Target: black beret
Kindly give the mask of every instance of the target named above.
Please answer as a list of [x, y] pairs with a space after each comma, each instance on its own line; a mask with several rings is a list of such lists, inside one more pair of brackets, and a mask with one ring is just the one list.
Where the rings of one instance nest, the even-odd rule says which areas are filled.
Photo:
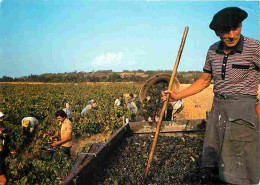
[[230, 31], [231, 29], [232, 28], [237, 27], [243, 20], [247, 18], [248, 14], [243, 10], [237, 7], [229, 7], [221, 10], [217, 13], [214, 16], [209, 26], [210, 28], [211, 29], [215, 31]]

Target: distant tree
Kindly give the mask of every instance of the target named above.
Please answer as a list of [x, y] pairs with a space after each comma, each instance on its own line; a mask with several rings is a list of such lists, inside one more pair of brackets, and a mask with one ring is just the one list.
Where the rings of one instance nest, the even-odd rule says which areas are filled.
[[136, 75], [131, 75], [125, 79], [128, 81], [139, 82], [144, 81], [144, 78], [142, 76]]
[[[130, 73], [125, 77], [123, 78], [119, 75], [122, 73], [116, 72], [112, 72], [112, 70], [105, 70], [97, 72], [92, 73], [92, 72], [87, 73], [82, 71], [80, 72], [60, 73], [54, 74], [56, 73], [49, 73], [38, 75], [34, 75], [32, 74], [26, 77], [27, 76], [15, 78], [4, 76], [0, 79], [1, 82], [9, 82], [13, 81], [18, 82], [24, 82], [28, 81], [33, 82], [54, 82], [52, 83], [61, 82], [74, 82], [72, 83], [81, 82], [123, 82], [121, 81], [128, 82], [130, 81], [135, 82], [143, 82], [151, 77], [156, 75], [160, 73], [170, 74], [171, 76], [172, 71], [168, 70], [164, 70], [150, 71], [152, 70], [144, 71], [140, 69], [137, 71], [132, 71], [124, 70], [125, 73]], [[177, 73], [177, 77], [180, 82], [184, 84], [188, 84], [192, 83], [201, 77], [202, 73], [203, 72], [197, 71], [191, 71], [187, 72], [179, 72]], [[143, 77], [135, 74], [137, 73], [135, 72], [140, 72], [144, 73], [148, 76], [147, 77]]]
[[112, 82], [122, 82], [122, 79], [120, 75], [116, 73], [113, 73], [109, 75], [107, 79], [107, 81]]
[[87, 76], [86, 77], [86, 81], [89, 82], [99, 82], [99, 78], [94, 75], [89, 75]]
[[102, 82], [106, 82], [107, 81], [107, 77], [105, 76], [101, 76], [100, 78], [99, 76], [99, 81]]
[[5, 76], [4, 75], [1, 79], [0, 77], [0, 81], [3, 82], [12, 82], [13, 80], [13, 78]]
[[37, 82], [38, 80], [38, 75], [34, 75], [32, 74], [28, 76], [27, 81], [33, 82]]

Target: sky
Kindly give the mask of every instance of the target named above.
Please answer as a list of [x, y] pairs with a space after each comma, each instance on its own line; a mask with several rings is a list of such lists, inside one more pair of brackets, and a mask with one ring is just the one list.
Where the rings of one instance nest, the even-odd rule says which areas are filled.
[[139, 0], [36, 0], [0, 0], [0, 76], [18, 77], [48, 73], [60, 73], [78, 71], [90, 72], [101, 70], [111, 70], [118, 72], [125, 70], [172, 70], [175, 62], [185, 27], [189, 28], [188, 34], [178, 69], [178, 71], [202, 71], [207, 51], [211, 44], [219, 40], [214, 31], [209, 29], [209, 25], [215, 13], [224, 8], [234, 6], [239, 7], [247, 11], [249, 17], [243, 21], [242, 35], [260, 40], [259, 24], [260, 6], [259, 1], [197, 1]]

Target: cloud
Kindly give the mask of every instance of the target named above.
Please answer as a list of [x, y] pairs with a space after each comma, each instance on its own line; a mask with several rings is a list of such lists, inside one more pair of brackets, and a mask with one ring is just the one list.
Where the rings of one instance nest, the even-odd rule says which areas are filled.
[[95, 58], [92, 62], [92, 66], [115, 66], [120, 65], [122, 64], [122, 60], [124, 56], [124, 53], [122, 52], [118, 52], [120, 53], [109, 53], [103, 54]]
[[0, 0], [0, 6], [1, 4], [1, 3], [5, 0]]

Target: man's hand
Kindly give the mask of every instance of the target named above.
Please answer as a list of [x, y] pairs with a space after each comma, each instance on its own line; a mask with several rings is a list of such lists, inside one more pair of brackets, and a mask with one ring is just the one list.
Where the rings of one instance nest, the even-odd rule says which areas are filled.
[[56, 141], [52, 144], [50, 145], [54, 147], [55, 147], [59, 145], [59, 143], [60, 142]]
[[165, 101], [167, 100], [167, 94], [170, 94], [169, 101], [169, 102], [173, 102], [179, 99], [177, 97], [177, 92], [176, 94], [173, 90], [171, 91], [165, 90], [167, 91], [162, 91], [162, 100]]
[[18, 153], [14, 150], [9, 152], [13, 155], [14, 155]]

